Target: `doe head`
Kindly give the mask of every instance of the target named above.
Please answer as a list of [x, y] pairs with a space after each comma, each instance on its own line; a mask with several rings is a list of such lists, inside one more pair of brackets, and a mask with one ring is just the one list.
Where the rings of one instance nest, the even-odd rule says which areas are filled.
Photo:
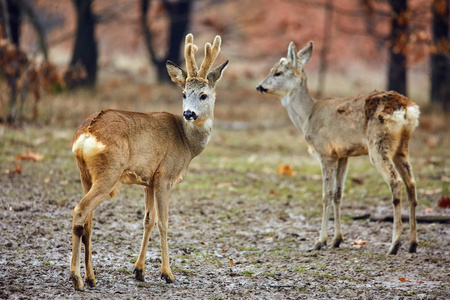
[[183, 89], [182, 98], [183, 96], [183, 116], [186, 122], [191, 122], [195, 125], [199, 126], [203, 124], [207, 121], [213, 119], [213, 113], [215, 101], [215, 88], [216, 84], [221, 78], [224, 71], [228, 64], [228, 60], [211, 70], [211, 67], [218, 55], [220, 51], [221, 40], [220, 36], [216, 36], [212, 45], [206, 42], [205, 49], [205, 57], [199, 71], [195, 59], [194, 53], [198, 49], [193, 42], [193, 34], [187, 34], [185, 42], [185, 56], [187, 71], [185, 71], [171, 61], [167, 61], [166, 66], [172, 81]]
[[313, 42], [309, 41], [300, 51], [296, 52], [295, 45], [292, 41], [288, 48], [287, 58], [283, 57], [272, 67], [268, 76], [256, 87], [257, 91], [283, 97], [290, 93], [294, 88], [301, 84], [306, 84], [306, 77], [303, 71], [304, 65], [308, 62], [311, 57], [313, 48]]

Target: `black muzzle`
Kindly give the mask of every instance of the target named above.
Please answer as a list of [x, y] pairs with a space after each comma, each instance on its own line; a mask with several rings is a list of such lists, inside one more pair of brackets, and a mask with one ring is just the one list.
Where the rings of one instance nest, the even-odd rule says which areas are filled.
[[183, 113], [183, 116], [186, 120], [190, 121], [188, 120], [195, 120], [197, 119], [197, 115], [193, 112], [188, 110]]

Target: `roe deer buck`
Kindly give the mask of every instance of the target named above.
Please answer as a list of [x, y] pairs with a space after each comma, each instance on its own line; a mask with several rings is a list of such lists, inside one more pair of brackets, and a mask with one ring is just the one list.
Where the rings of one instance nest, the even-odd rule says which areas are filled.
[[83, 290], [83, 283], [80, 273], [80, 262], [81, 240], [85, 247], [85, 282], [92, 287], [96, 285], [91, 256], [91, 233], [93, 221], [93, 211], [108, 195], [113, 196], [120, 183], [144, 185], [145, 189], [145, 201], [144, 232], [139, 256], [135, 264], [135, 279], [143, 281], [145, 272], [145, 259], [150, 235], [157, 219], [162, 254], [161, 277], [168, 283], [174, 282], [174, 276], [170, 268], [167, 241], [170, 191], [174, 184], [181, 182], [191, 160], [205, 148], [211, 136], [215, 98], [215, 86], [227, 65], [228, 61], [209, 71], [220, 50], [221, 37], [216, 35], [212, 47], [210, 43], [205, 44], [205, 57], [199, 71], [193, 53], [198, 49], [193, 43], [193, 34], [187, 34], [185, 46], [186, 72], [169, 60], [166, 65], [172, 81], [183, 89], [183, 117], [164, 112], [156, 113], [141, 113], [113, 110], [103, 110], [89, 117], [76, 131], [72, 150], [76, 157], [81, 176], [81, 180], [85, 195], [75, 208], [73, 214], [73, 244], [71, 266], [71, 279], [76, 290]]
[[269, 74], [257, 87], [258, 91], [278, 96], [294, 124], [303, 134], [309, 146], [308, 151], [321, 162], [323, 182], [323, 214], [320, 235], [313, 249], [318, 250], [327, 245], [329, 208], [332, 200], [334, 205], [335, 232], [332, 246], [338, 248], [343, 239], [340, 224], [340, 206], [349, 157], [369, 154], [371, 160], [390, 187], [393, 198], [394, 215], [393, 236], [389, 254], [396, 254], [400, 246], [401, 226], [401, 198], [402, 188], [401, 177], [406, 187], [410, 208], [410, 221], [409, 252], [416, 252], [417, 246], [415, 208], [417, 204], [415, 183], [410, 163], [408, 146], [411, 135], [418, 123], [419, 109], [417, 105], [405, 97], [393, 91], [385, 92], [374, 91], [366, 95], [342, 99], [335, 98], [324, 100], [315, 100], [308, 93], [306, 75], [303, 70], [304, 66], [310, 59], [313, 47], [312, 41], [297, 53], [294, 45], [291, 41], [288, 50], [287, 58], [282, 58], [271, 70]]

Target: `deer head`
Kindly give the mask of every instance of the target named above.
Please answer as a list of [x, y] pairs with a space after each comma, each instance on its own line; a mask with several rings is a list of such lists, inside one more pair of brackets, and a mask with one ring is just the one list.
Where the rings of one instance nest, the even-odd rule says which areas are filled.
[[297, 53], [293, 42], [289, 43], [287, 58], [281, 58], [279, 62], [274, 65], [269, 74], [257, 87], [257, 90], [263, 93], [267, 93], [283, 97], [291, 93], [294, 88], [300, 85], [306, 85], [306, 76], [303, 71], [303, 67], [309, 60], [311, 58], [313, 46], [313, 42], [311, 41], [306, 44], [306, 46]]
[[185, 56], [187, 71], [186, 72], [171, 61], [167, 61], [166, 66], [172, 81], [183, 89], [183, 116], [185, 121], [191, 122], [195, 125], [200, 126], [209, 120], [213, 120], [213, 112], [215, 101], [215, 85], [222, 76], [224, 70], [227, 66], [228, 60], [218, 66], [210, 71], [211, 67], [218, 55], [220, 51], [221, 40], [220, 36], [216, 36], [212, 45], [206, 42], [205, 49], [205, 57], [199, 71], [195, 59], [194, 53], [198, 49], [193, 42], [193, 34], [187, 34], [185, 42]]

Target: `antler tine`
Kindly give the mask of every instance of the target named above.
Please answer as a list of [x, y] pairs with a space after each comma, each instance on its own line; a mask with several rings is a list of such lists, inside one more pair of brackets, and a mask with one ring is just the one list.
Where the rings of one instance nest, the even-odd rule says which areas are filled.
[[190, 32], [186, 37], [185, 42], [185, 56], [187, 72], [187, 77], [196, 77], [198, 73], [198, 67], [195, 61], [195, 57], [194, 53], [199, 49], [193, 43], [193, 36]]
[[220, 51], [221, 41], [220, 35], [215, 37], [212, 47], [208, 42], [205, 46], [205, 57], [198, 74], [198, 77], [205, 78], [205, 80], [211, 67], [218, 55]]

